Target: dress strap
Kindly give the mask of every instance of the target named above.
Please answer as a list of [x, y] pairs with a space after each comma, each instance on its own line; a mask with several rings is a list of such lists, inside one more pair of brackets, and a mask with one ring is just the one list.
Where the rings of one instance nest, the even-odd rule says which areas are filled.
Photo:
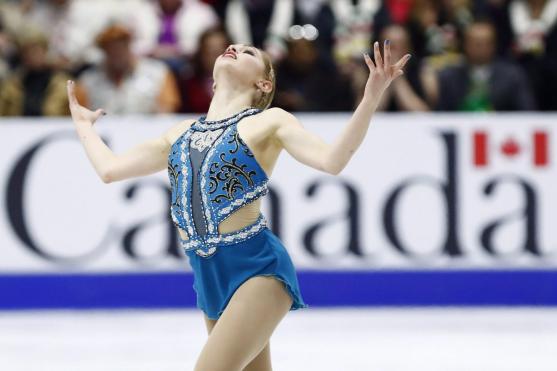
[[214, 130], [229, 126], [238, 122], [245, 117], [253, 115], [262, 111], [257, 108], [247, 108], [229, 117], [219, 120], [215, 120], [207, 121], [205, 116], [200, 117], [192, 126], [196, 130], [204, 131], [207, 130]]

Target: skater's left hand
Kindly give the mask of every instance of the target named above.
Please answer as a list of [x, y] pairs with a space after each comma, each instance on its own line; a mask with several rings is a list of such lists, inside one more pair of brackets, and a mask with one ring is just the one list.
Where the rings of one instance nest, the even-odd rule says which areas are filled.
[[374, 63], [368, 54], [363, 55], [370, 72], [364, 91], [364, 97], [368, 97], [378, 99], [394, 80], [403, 74], [403, 69], [411, 56], [410, 54], [406, 54], [395, 63], [396, 64], [391, 65], [391, 58], [390, 43], [387, 39], [384, 44], [384, 60], [381, 55], [379, 42], [374, 43]]

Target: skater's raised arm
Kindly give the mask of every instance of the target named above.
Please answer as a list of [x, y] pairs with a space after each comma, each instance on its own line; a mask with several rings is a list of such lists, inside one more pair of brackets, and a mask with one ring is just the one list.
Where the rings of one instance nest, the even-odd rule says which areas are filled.
[[184, 121], [172, 127], [159, 137], [144, 142], [134, 147], [122, 154], [116, 155], [104, 142], [93, 127], [97, 119], [106, 113], [101, 109], [92, 111], [80, 105], [75, 94], [75, 85], [74, 81], [68, 81], [67, 86], [70, 111], [80, 140], [92, 165], [103, 182], [107, 183], [150, 174], [163, 170], [167, 168], [167, 159], [172, 141], [176, 138], [192, 124], [193, 120]]
[[363, 97], [349, 121], [333, 144], [326, 143], [318, 136], [304, 129], [299, 121], [292, 115], [280, 109], [276, 137], [285, 149], [297, 160], [316, 169], [335, 175], [341, 172], [362, 142], [370, 124], [372, 115], [375, 111], [384, 92], [393, 80], [403, 74], [403, 69], [410, 57], [408, 53], [392, 66], [390, 60], [391, 56], [389, 42], [386, 41], [384, 47], [384, 61], [381, 55], [378, 41], [374, 45], [374, 63], [368, 55], [363, 56], [370, 71]]

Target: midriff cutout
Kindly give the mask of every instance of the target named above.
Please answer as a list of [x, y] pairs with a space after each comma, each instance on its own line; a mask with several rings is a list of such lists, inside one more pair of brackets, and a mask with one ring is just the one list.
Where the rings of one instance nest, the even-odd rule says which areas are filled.
[[[219, 234], [234, 232], [239, 230], [255, 222], [261, 213], [261, 198], [259, 198], [254, 201], [236, 210], [232, 214], [219, 224], [218, 229]], [[179, 234], [184, 241], [188, 241], [188, 237], [185, 231], [178, 227]]]

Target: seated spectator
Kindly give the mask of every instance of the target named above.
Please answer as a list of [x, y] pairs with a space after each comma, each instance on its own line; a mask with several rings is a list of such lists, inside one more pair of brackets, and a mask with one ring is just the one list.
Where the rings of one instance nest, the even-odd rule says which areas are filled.
[[[378, 108], [379, 110], [392, 111], [429, 111], [434, 107], [437, 99], [437, 83], [434, 70], [425, 63], [416, 59], [409, 61], [406, 67], [403, 75], [396, 79], [385, 93]], [[404, 55], [413, 53], [408, 32], [405, 28], [399, 25], [391, 25], [382, 30], [380, 41], [383, 43], [385, 39], [390, 41], [391, 54], [391, 61], [395, 62], [401, 59]]]
[[231, 36], [233, 43], [237, 43], [253, 45], [266, 51], [271, 57], [273, 61], [277, 62], [285, 57], [287, 50], [285, 41], [287, 36], [289, 27], [292, 25], [294, 17], [294, 0], [245, 1], [243, 0], [229, 0], [226, 7], [225, 18], [225, 24], [227, 33]]
[[520, 64], [525, 70], [532, 85], [541, 110], [557, 110], [557, 99], [554, 92], [554, 88], [557, 83], [557, 0], [512, 0], [509, 6], [509, 12], [510, 22], [514, 39], [514, 51]]
[[5, 28], [1, 13], [0, 14], [0, 83], [8, 76], [9, 70], [9, 63], [11, 59], [15, 54], [14, 49], [15, 51], [13, 39], [11, 35]]
[[82, 89], [82, 93], [77, 95], [83, 105], [105, 109], [108, 113], [117, 114], [162, 113], [176, 112], [180, 104], [180, 100], [175, 78], [163, 62], [151, 59], [136, 57], [131, 50], [132, 34], [126, 27], [119, 25], [110, 25], [98, 35], [96, 42], [103, 52], [105, 57], [102, 64], [83, 73], [80, 78], [78, 84]]
[[181, 112], [190, 112], [203, 113], [207, 112], [213, 95], [213, 68], [217, 57], [223, 53], [231, 42], [225, 31], [221, 27], [210, 29], [203, 33], [199, 41], [199, 48], [192, 60], [193, 68], [183, 73], [180, 79], [180, 89], [182, 93], [182, 105]]
[[439, 0], [415, 0], [408, 26], [414, 48], [413, 55], [419, 59], [428, 57], [428, 64], [437, 70], [458, 63], [461, 57], [459, 41], [459, 36], [469, 23], [473, 22], [471, 11], [467, 0], [437, 1]]
[[557, 2], [550, 0], [512, 0], [509, 6], [509, 14], [512, 28], [515, 38], [516, 48], [519, 52], [524, 53], [542, 54], [548, 49], [557, 49]]
[[[0, 3], [0, 17], [5, 21], [6, 27], [11, 34], [15, 35], [30, 27], [37, 28], [49, 37], [49, 59], [58, 67], [74, 73], [78, 73], [91, 66], [99, 63], [102, 59], [102, 53], [95, 45], [95, 38], [107, 25], [115, 23], [122, 24], [132, 30], [134, 35], [132, 49], [137, 55], [144, 55], [151, 51], [156, 42], [159, 32], [157, 15], [154, 10], [158, 7], [151, 4], [152, 0], [36, 0], [28, 0], [20, 2], [14, 2]], [[198, 34], [192, 32], [191, 27], [184, 32], [189, 32], [191, 38], [197, 39]], [[198, 3], [192, 0], [186, 3]], [[196, 23], [190, 20], [191, 25]], [[200, 22], [206, 21], [202, 18]]]
[[439, 73], [439, 98], [438, 109], [444, 111], [500, 111], [533, 110], [535, 106], [533, 97], [525, 75], [522, 70], [513, 64], [502, 60], [495, 60], [496, 46], [496, 37], [495, 30], [492, 24], [485, 22], [477, 22], [469, 26], [465, 31], [464, 40], [465, 61], [459, 65], [446, 68]]
[[[75, 6], [76, 0], [50, 0], [36, 1], [26, 1], [16, 4], [4, 3], [2, 9], [2, 16], [10, 33], [16, 36], [28, 29], [35, 29], [47, 35], [49, 47], [48, 54], [50, 63], [58, 68], [68, 71], [79, 68], [82, 62], [90, 56], [93, 52], [89, 44], [88, 36], [91, 22], [83, 22], [90, 20], [82, 16], [80, 20]], [[91, 17], [91, 13], [86, 16]]]
[[289, 53], [284, 61], [277, 68], [277, 91], [275, 97], [274, 105], [290, 111], [338, 111], [351, 110], [355, 104], [349, 81], [341, 76], [334, 65], [328, 63], [319, 56], [316, 42], [302, 38], [289, 41], [288, 46]]
[[343, 65], [345, 61], [355, 57], [359, 59], [363, 53], [368, 51], [369, 47], [373, 43], [374, 19], [376, 14], [380, 9], [381, 1], [358, 1], [356, 5], [352, 5], [351, 1], [341, 0], [343, 1], [336, 0], [331, 3], [331, 8], [335, 17], [335, 24], [333, 41], [333, 54], [338, 64]]
[[497, 54], [498, 56], [507, 58], [512, 57], [511, 52], [513, 40], [513, 34], [510, 22], [508, 9], [510, 0], [485, 0], [483, 1], [474, 1], [474, 15], [476, 19], [489, 20], [494, 25], [497, 36]]
[[147, 21], [152, 23], [151, 27], [154, 28], [151, 49], [148, 54], [155, 58], [167, 61], [173, 65], [184, 56], [191, 56], [197, 51], [199, 38], [203, 32], [219, 23], [218, 17], [211, 7], [198, 0], [156, 0], [151, 8], [151, 14]]
[[318, 44], [324, 55], [331, 55], [343, 75], [348, 75], [354, 67], [354, 63], [360, 63], [363, 53], [367, 53], [376, 36], [375, 32], [378, 26], [391, 22], [380, 0], [331, 0], [324, 3], [316, 16], [314, 21], [319, 31]]
[[0, 3], [0, 82], [7, 77], [10, 69], [10, 65], [13, 65], [17, 58], [17, 48], [15, 44], [15, 35], [10, 28], [10, 17], [14, 12], [14, 4], [8, 3]]
[[21, 65], [2, 84], [0, 90], [0, 115], [5, 116], [60, 116], [69, 114], [68, 101], [66, 95], [65, 86], [69, 76], [50, 67], [47, 56], [48, 50], [48, 42], [46, 37], [38, 31], [28, 30], [26, 34], [20, 35], [18, 42], [18, 51]]

